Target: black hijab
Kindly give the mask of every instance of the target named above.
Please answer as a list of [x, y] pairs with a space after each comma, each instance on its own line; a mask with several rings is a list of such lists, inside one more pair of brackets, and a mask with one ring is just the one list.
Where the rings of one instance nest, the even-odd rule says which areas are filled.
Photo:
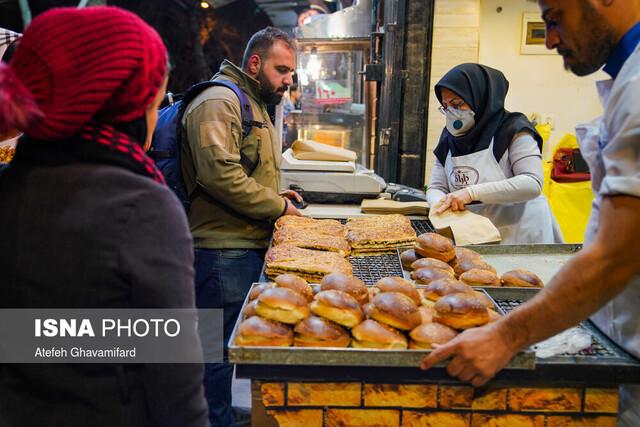
[[434, 153], [443, 166], [449, 151], [453, 157], [466, 155], [487, 149], [494, 138], [493, 151], [494, 156], [498, 162], [507, 150], [513, 139], [514, 135], [522, 131], [528, 131], [536, 140], [541, 151], [542, 147], [542, 139], [528, 119], [521, 113], [511, 113], [504, 109], [504, 103], [509, 84], [502, 72], [483, 65], [472, 63], [458, 65], [451, 70], [435, 85], [435, 93], [439, 101], [442, 102], [441, 89], [446, 88], [452, 91], [462, 98], [471, 108], [475, 114], [475, 125], [468, 133], [459, 137], [455, 137], [444, 127]]

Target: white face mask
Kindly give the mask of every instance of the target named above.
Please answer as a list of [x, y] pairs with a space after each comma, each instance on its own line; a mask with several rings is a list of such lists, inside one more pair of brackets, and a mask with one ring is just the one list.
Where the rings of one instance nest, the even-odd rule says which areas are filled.
[[471, 109], [465, 110], [461, 110], [453, 108], [447, 109], [445, 114], [446, 118], [446, 127], [450, 134], [456, 137], [464, 135], [475, 125], [474, 113]]

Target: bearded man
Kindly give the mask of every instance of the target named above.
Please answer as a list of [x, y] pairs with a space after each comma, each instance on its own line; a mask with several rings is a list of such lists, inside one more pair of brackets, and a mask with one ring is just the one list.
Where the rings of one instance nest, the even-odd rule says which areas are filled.
[[[228, 340], [246, 295], [252, 283], [258, 280], [275, 219], [283, 215], [301, 215], [290, 199], [303, 200], [293, 190], [280, 193], [279, 170], [281, 155], [278, 148], [276, 132], [267, 112], [267, 106], [278, 104], [292, 82], [292, 74], [295, 68], [295, 45], [287, 34], [270, 26], [253, 35], [245, 48], [241, 69], [226, 59], [212, 80], [229, 80], [245, 93], [251, 106], [253, 117], [250, 131], [244, 138], [242, 121], [246, 114], [241, 114], [241, 104], [237, 95], [228, 87], [214, 86], [205, 90], [189, 104], [183, 117], [182, 172], [191, 201], [188, 217], [195, 247], [196, 305], [200, 308], [222, 308], [224, 312], [224, 354], [226, 363]], [[231, 426], [235, 423], [231, 402], [232, 364], [206, 364], [204, 384], [212, 426]]]

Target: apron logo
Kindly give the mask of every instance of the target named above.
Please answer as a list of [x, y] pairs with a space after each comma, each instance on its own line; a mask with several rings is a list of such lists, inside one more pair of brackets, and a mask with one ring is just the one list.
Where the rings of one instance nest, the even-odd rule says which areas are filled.
[[479, 174], [477, 170], [473, 168], [466, 166], [462, 166], [460, 167], [454, 167], [450, 175], [450, 184], [457, 189], [461, 189], [471, 185], [477, 184], [479, 180]]

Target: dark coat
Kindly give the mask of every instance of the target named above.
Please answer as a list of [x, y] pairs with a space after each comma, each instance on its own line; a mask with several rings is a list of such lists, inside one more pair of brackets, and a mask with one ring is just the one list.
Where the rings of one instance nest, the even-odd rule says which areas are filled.
[[[194, 307], [192, 239], [180, 203], [167, 187], [121, 167], [87, 163], [73, 163], [64, 165], [30, 167], [12, 166], [0, 176], [0, 308], [129, 308]], [[7, 364], [0, 367], [0, 426], [208, 426], [206, 403], [201, 386], [203, 372], [202, 365], [188, 364], [109, 365], [105, 364]]]

